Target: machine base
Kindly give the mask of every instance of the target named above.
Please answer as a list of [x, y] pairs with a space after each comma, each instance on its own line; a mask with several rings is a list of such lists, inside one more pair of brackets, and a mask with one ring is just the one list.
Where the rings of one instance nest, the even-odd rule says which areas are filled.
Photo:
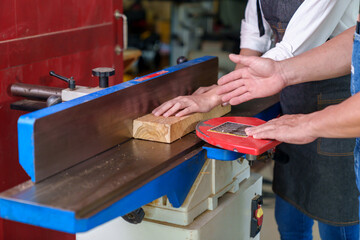
[[155, 221], [165, 222], [183, 226], [186, 226], [190, 224], [200, 215], [207, 210], [213, 210], [217, 208], [218, 200], [227, 192], [235, 193], [239, 188], [239, 184], [250, 177], [250, 169], [248, 161], [239, 162], [237, 161], [220, 161], [212, 159], [207, 159], [205, 163], [181, 207], [175, 208], [170, 204], [166, 196], [164, 196], [144, 206], [143, 207], [147, 219]]
[[122, 218], [117, 218], [90, 231], [76, 235], [76, 240], [101, 240], [105, 239], [110, 240], [120, 239], [137, 240], [166, 240], [170, 239], [175, 240], [233, 240], [260, 239], [260, 234], [256, 234], [255, 238], [250, 238], [250, 225], [252, 216], [251, 209], [251, 199], [257, 195], [261, 195], [262, 191], [262, 176], [252, 173], [250, 177], [240, 183], [238, 192], [232, 193], [226, 193], [219, 201], [217, 208], [211, 211], [206, 211], [197, 218], [189, 226], [183, 226], [145, 219], [142, 223], [136, 225], [125, 222]]

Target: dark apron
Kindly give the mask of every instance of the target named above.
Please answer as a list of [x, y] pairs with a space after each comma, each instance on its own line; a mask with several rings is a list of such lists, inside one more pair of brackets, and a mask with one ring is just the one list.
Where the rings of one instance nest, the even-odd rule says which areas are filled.
[[[275, 163], [274, 172], [273, 191], [281, 197], [312, 218], [328, 224], [342, 226], [358, 224], [359, 220], [359, 204], [358, 200], [359, 192], [356, 185], [353, 150], [355, 145], [355, 139], [332, 139], [320, 138], [309, 144], [303, 145], [281, 144], [278, 149], [290, 158], [288, 164]], [[338, 78], [296, 85], [287, 87], [281, 92], [280, 99], [283, 114], [305, 114], [320, 110], [330, 105], [339, 103], [350, 96], [350, 75]], [[261, 0], [262, 10], [265, 18], [272, 28], [276, 42], [281, 41], [288, 23], [295, 12], [303, 1], [299, 0]]]

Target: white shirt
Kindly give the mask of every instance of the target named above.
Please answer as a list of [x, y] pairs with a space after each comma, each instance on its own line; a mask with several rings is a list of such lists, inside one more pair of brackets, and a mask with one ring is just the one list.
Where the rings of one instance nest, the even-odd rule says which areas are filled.
[[272, 31], [269, 25], [263, 17], [265, 34], [260, 38], [259, 33], [257, 17], [256, 0], [249, 0], [245, 12], [245, 18], [242, 22], [241, 29], [241, 43], [240, 48], [246, 48], [258, 51], [264, 53], [263, 57], [270, 58], [276, 60], [283, 60], [295, 56], [321, 45], [328, 39], [337, 35], [350, 27], [355, 25], [359, 7], [359, 0], [305, 0], [296, 11], [289, 23], [285, 31], [284, 36], [282, 41], [276, 44], [274, 48], [270, 49], [271, 41], [271, 35]]

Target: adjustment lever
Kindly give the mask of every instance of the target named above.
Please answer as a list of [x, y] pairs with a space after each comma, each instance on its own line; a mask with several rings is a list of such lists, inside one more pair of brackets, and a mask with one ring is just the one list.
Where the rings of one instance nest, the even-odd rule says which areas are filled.
[[53, 71], [50, 71], [49, 73], [50, 75], [60, 79], [61, 80], [62, 80], [68, 83], [68, 86], [70, 90], [75, 90], [76, 87], [74, 78], [73, 77], [67, 78], [63, 76], [57, 74]]

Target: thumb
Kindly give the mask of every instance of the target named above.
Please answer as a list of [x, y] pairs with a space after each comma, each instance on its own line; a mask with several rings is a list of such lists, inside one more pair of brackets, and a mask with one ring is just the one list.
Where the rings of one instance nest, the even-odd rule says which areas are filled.
[[230, 54], [229, 57], [229, 59], [233, 62], [237, 64], [241, 64], [248, 67], [249, 66], [251, 65], [256, 58], [257, 57], [251, 56], [246, 56], [242, 55]]

